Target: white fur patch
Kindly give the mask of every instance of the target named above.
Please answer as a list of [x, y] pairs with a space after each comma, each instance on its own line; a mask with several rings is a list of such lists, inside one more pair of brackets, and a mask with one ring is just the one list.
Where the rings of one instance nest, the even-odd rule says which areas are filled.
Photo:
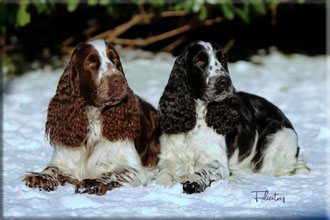
[[296, 133], [291, 129], [287, 128], [283, 128], [272, 135], [268, 137], [270, 142], [265, 151], [263, 155], [263, 163], [259, 173], [269, 175], [278, 176], [291, 174], [295, 169], [297, 164], [296, 153], [297, 155], [298, 139]]
[[98, 79], [99, 83], [101, 81], [102, 77], [109, 74], [108, 68], [112, 68], [112, 69], [116, 70], [116, 67], [107, 56], [106, 50], [107, 48], [104, 40], [102, 39], [98, 39], [88, 42], [90, 44], [95, 48], [98, 53], [100, 57], [100, 63]]
[[184, 134], [169, 135], [165, 134], [161, 135], [160, 140], [161, 149], [159, 166], [161, 170], [157, 178], [157, 182], [164, 185], [172, 185], [178, 182], [182, 182], [188, 179], [197, 171], [203, 169], [207, 169], [212, 162], [217, 161], [221, 163], [220, 173], [223, 178], [229, 177], [229, 173], [228, 162], [226, 148], [225, 137], [216, 133], [214, 130], [206, 125], [205, 118], [207, 110], [205, 102], [200, 100], [196, 100], [196, 113], [198, 116], [195, 127], [190, 131]]
[[197, 44], [199, 44], [205, 48], [208, 54], [209, 59], [208, 72], [208, 76], [206, 79], [206, 83], [208, 84], [211, 77], [220, 76], [226, 76], [226, 74], [223, 70], [224, 68], [221, 63], [217, 58], [214, 50], [212, 46], [209, 42], [205, 42], [201, 41]]
[[88, 153], [87, 154], [87, 149], [84, 147], [78, 147], [72, 148], [61, 146], [55, 146], [53, 156], [51, 161], [49, 165], [51, 166], [55, 166], [59, 169], [61, 174], [65, 174], [69, 176], [72, 176], [80, 180], [84, 179], [86, 176], [86, 161]]
[[73, 148], [60, 146], [56, 146], [51, 163], [49, 164], [59, 168], [60, 173], [69, 175], [81, 180], [88, 178], [95, 178], [100, 176], [101, 174], [118, 170], [134, 168], [137, 172], [135, 178], [127, 184], [134, 186], [144, 184], [147, 182], [148, 170], [143, 168], [140, 161], [140, 157], [136, 151], [134, 142], [130, 140], [116, 141], [118, 142], [111, 142], [101, 135], [101, 108], [89, 107], [88, 110], [88, 117], [90, 124], [88, 138], [85, 144], [79, 147]]

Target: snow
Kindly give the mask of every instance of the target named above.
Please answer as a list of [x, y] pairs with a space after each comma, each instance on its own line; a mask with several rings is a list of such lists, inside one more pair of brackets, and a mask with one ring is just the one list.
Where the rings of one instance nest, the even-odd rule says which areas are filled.
[[[252, 62], [240, 61], [229, 65], [233, 83], [237, 89], [263, 96], [281, 108], [292, 122], [298, 134], [301, 151], [312, 171], [308, 174], [302, 174], [291, 176], [273, 177], [254, 174], [243, 176], [249, 184], [243, 185], [221, 180], [215, 182], [201, 194], [188, 195], [182, 193], [182, 186], [178, 184], [171, 188], [152, 183], [146, 187], [118, 188], [102, 196], [74, 194], [74, 186], [59, 187], [55, 192], [46, 192], [26, 187], [20, 179], [27, 172], [37, 172], [45, 168], [51, 157], [53, 150], [44, 136], [44, 127], [48, 102], [55, 92], [58, 80], [63, 70], [47, 68], [29, 73], [12, 79], [4, 78], [3, 111], [3, 213], [5, 217], [73, 217], [77, 216], [90, 217], [234, 217], [315, 217], [330, 216], [326, 212], [330, 207], [326, 202], [330, 195], [330, 190], [327, 184], [327, 176], [330, 167], [326, 155], [326, 142], [330, 135], [330, 130], [326, 123], [327, 113], [326, 56], [311, 57], [300, 55], [286, 56], [274, 51], [270, 55], [253, 57]], [[122, 51], [121, 57], [125, 73], [131, 88], [138, 94], [157, 107], [158, 101], [167, 82], [174, 60], [170, 54], [164, 53], [154, 54], [143, 51]], [[256, 200], [254, 191], [264, 191], [269, 190], [269, 196], [277, 193], [279, 197], [285, 197], [285, 201], [274, 201]]]

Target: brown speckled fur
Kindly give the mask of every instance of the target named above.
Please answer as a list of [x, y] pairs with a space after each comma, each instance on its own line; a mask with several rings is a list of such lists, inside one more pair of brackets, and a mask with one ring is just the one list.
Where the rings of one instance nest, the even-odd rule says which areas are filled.
[[[136, 151], [139, 155], [142, 166], [156, 168], [158, 161], [158, 155], [160, 151], [159, 142], [159, 133], [158, 112], [154, 107], [134, 94], [128, 86], [117, 52], [112, 46], [104, 42], [107, 58], [112, 62], [108, 64], [108, 69], [104, 69], [99, 66], [104, 56], [100, 58], [100, 54], [91, 44], [82, 43], [77, 46], [72, 55], [69, 63], [65, 69], [59, 81], [55, 95], [50, 101], [48, 108], [47, 119], [45, 126], [45, 133], [50, 140], [50, 144], [55, 147], [55, 152], [59, 147], [68, 148], [90, 147], [88, 153], [92, 152], [95, 145], [89, 144], [89, 135], [93, 138], [102, 136], [112, 142], [127, 140], [134, 142]], [[140, 170], [118, 163], [124, 167], [91, 179], [87, 176], [82, 178], [64, 172], [55, 163], [48, 167], [40, 173], [33, 173], [26, 175], [22, 179], [28, 187], [52, 192], [62, 185], [70, 184], [75, 185], [76, 193], [84, 193], [102, 195], [114, 188], [123, 186], [138, 180]], [[97, 108], [97, 130], [90, 114], [94, 114], [93, 110]], [[119, 155], [118, 161], [127, 155]], [[122, 163], [127, 163], [125, 157]], [[116, 68], [109, 68], [113, 64]], [[101, 122], [101, 131], [99, 126]]]
[[60, 144], [69, 147], [76, 147], [81, 146], [81, 144], [86, 138], [88, 131], [88, 124], [89, 124], [86, 112], [86, 104], [82, 97], [79, 95], [77, 81], [75, 71], [73, 67], [73, 60], [71, 60], [61, 77], [58, 84], [55, 96], [51, 100], [48, 107], [47, 121], [45, 127], [45, 131], [49, 136], [51, 145]]
[[[45, 127], [46, 135], [49, 135], [51, 145], [55, 146], [56, 144], [68, 147], [79, 147], [87, 138], [89, 130], [89, 123], [87, 115], [87, 108], [90, 104], [89, 100], [86, 100], [81, 93], [87, 90], [79, 91], [79, 85], [83, 84], [78, 80], [88, 80], [84, 74], [84, 78], [80, 76], [75, 67], [75, 62], [80, 64], [79, 55], [79, 51], [82, 51], [81, 46], [77, 46], [76, 50], [73, 53], [70, 61], [60, 79], [57, 88], [55, 96], [51, 100], [48, 107], [47, 121]], [[147, 166], [156, 166], [158, 161], [159, 147], [159, 133], [158, 112], [148, 103], [139, 97], [135, 95], [133, 91], [128, 86], [128, 97], [115, 106], [109, 106], [105, 107], [102, 113], [102, 135], [112, 142], [127, 139], [133, 140], [141, 159], [142, 165]], [[118, 67], [122, 72], [122, 67], [119, 62]], [[112, 53], [116, 53], [114, 50]]]
[[128, 94], [126, 100], [119, 104], [108, 109], [105, 109], [102, 114], [103, 118], [102, 129], [102, 134], [109, 140], [113, 142], [126, 139], [134, 140], [139, 134], [141, 127], [139, 116], [141, 114], [141, 110], [136, 96], [134, 95], [133, 91], [129, 89]]

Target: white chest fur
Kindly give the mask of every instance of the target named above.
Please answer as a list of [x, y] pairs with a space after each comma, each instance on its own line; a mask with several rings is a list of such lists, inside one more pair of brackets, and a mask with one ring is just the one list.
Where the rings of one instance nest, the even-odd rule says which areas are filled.
[[89, 107], [87, 113], [89, 121], [89, 131], [87, 139], [80, 147], [70, 148], [71, 147], [56, 146], [51, 163], [53, 165], [59, 167], [62, 172], [73, 176], [80, 180], [87, 178], [94, 178], [100, 176], [102, 173], [111, 172], [118, 169], [133, 168], [137, 170], [143, 170], [138, 153], [136, 151], [135, 146], [133, 141], [129, 139], [112, 142], [102, 136], [102, 110], [98, 108]]
[[101, 138], [102, 129], [101, 131], [102, 124], [101, 126], [101, 113], [102, 109], [101, 108], [89, 107], [87, 111], [88, 112], [89, 128], [89, 132], [86, 144], [87, 149], [93, 148], [100, 140]]
[[200, 99], [195, 101], [197, 119], [195, 127], [190, 131], [183, 134], [167, 135], [165, 134], [160, 137], [161, 150], [160, 159], [160, 167], [167, 167], [175, 177], [179, 181], [186, 178], [190, 175], [199, 170], [202, 169], [213, 161], [218, 161], [226, 168], [222, 176], [225, 177], [229, 175], [228, 163], [226, 149], [225, 137], [216, 133], [214, 130], [206, 125], [205, 118], [207, 112], [206, 103]]

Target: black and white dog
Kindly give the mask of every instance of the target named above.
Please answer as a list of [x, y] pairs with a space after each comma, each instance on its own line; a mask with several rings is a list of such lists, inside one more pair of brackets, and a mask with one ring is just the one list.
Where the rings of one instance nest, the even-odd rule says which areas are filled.
[[214, 181], [227, 178], [233, 174], [241, 172], [250, 172], [278, 176], [299, 173], [307, 173], [309, 170], [303, 161], [298, 159], [299, 150], [297, 135], [291, 123], [277, 107], [263, 98], [250, 94], [236, 91], [232, 84], [229, 74], [226, 55], [218, 44], [199, 41], [188, 45], [176, 60], [167, 85], [159, 102], [160, 118], [162, 133], [160, 138], [161, 150], [157, 183], [165, 185], [173, 185], [177, 183], [182, 183], [184, 192], [189, 194], [201, 192]]

